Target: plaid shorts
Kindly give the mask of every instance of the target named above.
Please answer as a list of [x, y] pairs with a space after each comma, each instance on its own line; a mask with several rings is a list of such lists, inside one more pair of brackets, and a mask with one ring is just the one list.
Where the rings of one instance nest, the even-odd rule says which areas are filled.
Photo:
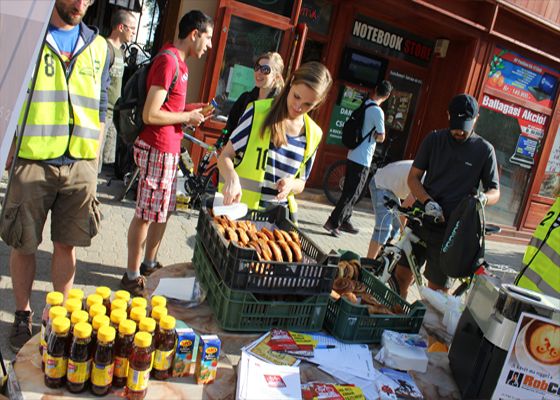
[[160, 223], [165, 223], [168, 218], [168, 213], [174, 211], [176, 206], [177, 168], [179, 154], [162, 152], [152, 147], [141, 139], [137, 139], [134, 145], [134, 159], [140, 170], [139, 180], [135, 213], [136, 217], [146, 221]]

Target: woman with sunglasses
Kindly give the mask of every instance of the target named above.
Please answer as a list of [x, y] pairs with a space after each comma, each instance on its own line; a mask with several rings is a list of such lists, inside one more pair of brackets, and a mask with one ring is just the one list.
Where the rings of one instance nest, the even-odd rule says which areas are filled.
[[241, 202], [248, 205], [249, 209], [264, 209], [271, 206], [282, 205], [289, 207], [292, 220], [296, 221], [297, 205], [293, 196], [302, 192], [310, 174], [316, 151], [322, 137], [322, 129], [307, 115], [324, 101], [332, 84], [332, 78], [327, 68], [319, 62], [307, 62], [295, 71], [287, 84], [275, 99], [258, 100], [250, 104], [220, 155], [218, 162], [220, 174], [220, 190], [224, 196], [224, 205]]
[[259, 56], [256, 61], [254, 67], [254, 72], [255, 88], [250, 91], [242, 93], [233, 105], [230, 111], [226, 125], [227, 132], [230, 133], [234, 131], [238, 124], [239, 120], [250, 103], [257, 100], [269, 98], [274, 98], [280, 91], [284, 85], [284, 81], [282, 76], [284, 68], [283, 58], [277, 52], [268, 52]]

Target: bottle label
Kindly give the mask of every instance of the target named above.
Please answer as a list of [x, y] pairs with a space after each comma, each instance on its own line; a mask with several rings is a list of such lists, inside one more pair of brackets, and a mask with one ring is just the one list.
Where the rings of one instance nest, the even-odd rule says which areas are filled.
[[154, 363], [153, 367], [157, 370], [159, 370], [164, 371], [169, 369], [173, 360], [173, 355], [174, 351], [172, 350], [166, 351], [156, 350], [155, 353], [154, 359]]
[[61, 357], [54, 357], [50, 355], [45, 352], [46, 356], [45, 367], [45, 374], [48, 377], [53, 379], [62, 378], [66, 375], [67, 369], [67, 358]]
[[90, 361], [82, 362], [76, 362], [70, 359], [68, 360], [67, 373], [67, 378], [69, 382], [78, 384], [83, 383], [89, 380], [90, 370]]
[[128, 359], [124, 357], [115, 357], [114, 366], [114, 374], [113, 372], [114, 377], [125, 378], [128, 376]]
[[141, 391], [147, 389], [150, 373], [150, 369], [139, 371], [132, 369], [134, 368], [129, 368], [127, 381], [127, 385], [128, 389], [135, 391]]
[[91, 377], [91, 381], [93, 385], [102, 387], [105, 386], [110, 385], [112, 381], [113, 375], [114, 364], [112, 363], [108, 365], [94, 364], [92, 370]]

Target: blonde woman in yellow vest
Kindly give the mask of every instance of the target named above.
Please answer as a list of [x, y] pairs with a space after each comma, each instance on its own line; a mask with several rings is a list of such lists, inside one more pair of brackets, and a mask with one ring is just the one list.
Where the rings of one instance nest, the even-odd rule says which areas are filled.
[[15, 318], [9, 338], [10, 347], [16, 352], [31, 336], [32, 313], [29, 300], [36, 270], [36, 250], [42, 239], [43, 227], [50, 211], [51, 215], [51, 239], [53, 243], [51, 273], [54, 290], [66, 294], [72, 288], [76, 266], [75, 246], [89, 246], [92, 238], [97, 233], [100, 216], [96, 197], [97, 177], [97, 160], [107, 105], [107, 88], [110, 82], [107, 43], [97, 32], [81, 22], [92, 0], [73, 1], [67, 0], [56, 0], [42, 48], [34, 85], [31, 89], [27, 119], [23, 121], [26, 107], [22, 111], [18, 128], [21, 135], [21, 142], [17, 152], [15, 142], [10, 151], [7, 166], [14, 164], [2, 213], [0, 229], [1, 237], [11, 248], [9, 264], [16, 307]]
[[221, 179], [220, 190], [224, 196], [224, 205], [241, 202], [248, 205], [249, 209], [262, 209], [274, 205], [289, 205], [292, 219], [296, 220], [297, 206], [293, 196], [302, 192], [311, 169], [315, 153], [322, 137], [322, 129], [307, 115], [324, 101], [332, 83], [330, 73], [324, 65], [318, 62], [307, 62], [295, 71], [285, 87], [275, 99], [260, 100], [250, 104], [221, 154], [218, 163]]
[[527, 248], [523, 260], [524, 267], [516, 279], [516, 285], [535, 291], [540, 292], [560, 299], [560, 193], [560, 184], [556, 189], [556, 200], [537, 227]]

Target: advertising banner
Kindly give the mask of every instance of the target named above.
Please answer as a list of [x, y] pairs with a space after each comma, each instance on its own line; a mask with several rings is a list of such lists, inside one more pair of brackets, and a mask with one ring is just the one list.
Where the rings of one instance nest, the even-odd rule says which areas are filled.
[[361, 90], [343, 85], [340, 89], [339, 96], [337, 102], [333, 108], [331, 115], [331, 120], [330, 120], [326, 143], [331, 144], [342, 145], [341, 139], [342, 135], [342, 128], [354, 110], [358, 108], [361, 103], [367, 98], [368, 92], [365, 90]]
[[560, 323], [549, 319], [527, 313], [523, 313], [520, 318], [494, 392], [491, 400], [510, 400], [529, 399], [556, 400], [560, 398]]
[[494, 51], [486, 86], [496, 89], [520, 99], [529, 101], [552, 109], [560, 77], [560, 72], [540, 64], [527, 59], [515, 53], [505, 49], [497, 47]]

